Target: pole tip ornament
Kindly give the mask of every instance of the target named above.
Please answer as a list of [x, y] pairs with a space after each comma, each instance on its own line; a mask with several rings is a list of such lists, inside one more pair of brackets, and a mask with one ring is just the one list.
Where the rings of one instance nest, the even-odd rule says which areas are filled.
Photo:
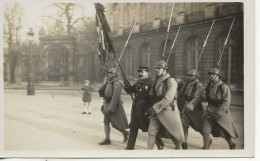
[[159, 68], [168, 69], [168, 65], [167, 64], [164, 60], [159, 60], [161, 61], [158, 61], [154, 67], [155, 68]]
[[221, 72], [218, 68], [213, 68], [208, 72], [209, 76], [211, 74], [215, 74], [219, 76], [220, 77], [222, 77]]

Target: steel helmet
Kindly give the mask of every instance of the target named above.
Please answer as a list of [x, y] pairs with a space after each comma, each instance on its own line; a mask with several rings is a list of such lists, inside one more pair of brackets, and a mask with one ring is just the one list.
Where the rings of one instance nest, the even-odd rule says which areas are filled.
[[110, 68], [107, 72], [107, 73], [111, 73], [117, 75], [117, 72], [115, 68]]
[[192, 69], [188, 71], [187, 75], [190, 76], [194, 76], [198, 77], [198, 73], [196, 69]]
[[155, 68], [161, 68], [168, 69], [168, 66], [166, 62], [162, 60], [161, 60], [159, 61], [158, 61], [154, 67]]
[[217, 68], [213, 68], [208, 72], [209, 76], [211, 74], [215, 74], [219, 76], [220, 78], [221, 76], [221, 71]]

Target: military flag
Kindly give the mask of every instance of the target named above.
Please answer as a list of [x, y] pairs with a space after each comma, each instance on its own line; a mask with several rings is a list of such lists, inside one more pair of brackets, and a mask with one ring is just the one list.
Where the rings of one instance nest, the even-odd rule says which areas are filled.
[[104, 11], [105, 13], [105, 8], [102, 4], [98, 3], [95, 3], [96, 15], [96, 25], [98, 37], [99, 43], [99, 51], [98, 53], [99, 59], [101, 66], [105, 66], [106, 67], [107, 60], [110, 60], [108, 59], [115, 56], [111, 55], [113, 54], [109, 55], [111, 53], [115, 53], [115, 52], [110, 35], [111, 31], [105, 16]]

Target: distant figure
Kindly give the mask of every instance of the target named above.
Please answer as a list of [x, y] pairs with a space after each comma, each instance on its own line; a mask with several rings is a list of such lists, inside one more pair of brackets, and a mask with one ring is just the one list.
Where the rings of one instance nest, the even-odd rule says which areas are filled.
[[91, 93], [95, 90], [90, 86], [89, 85], [90, 82], [87, 80], [84, 81], [85, 84], [81, 89], [83, 92], [84, 90], [83, 95], [83, 99], [82, 97], [83, 105], [83, 112], [80, 114], [85, 114], [87, 113], [87, 109], [86, 105], [87, 107], [86, 103], [88, 103], [88, 115], [92, 114], [91, 113], [91, 102], [92, 98]]

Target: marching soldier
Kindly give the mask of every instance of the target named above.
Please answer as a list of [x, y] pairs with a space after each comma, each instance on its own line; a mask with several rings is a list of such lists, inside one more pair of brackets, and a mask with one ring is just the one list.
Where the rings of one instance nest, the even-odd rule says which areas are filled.
[[210, 75], [210, 80], [202, 96], [203, 100], [207, 101], [208, 103], [203, 120], [203, 137], [204, 145], [203, 149], [209, 149], [210, 145], [212, 141], [210, 137], [210, 133], [215, 137], [222, 137], [228, 142], [230, 149], [235, 149], [236, 145], [232, 140], [238, 137], [238, 135], [229, 109], [231, 100], [231, 93], [230, 89], [221, 79], [222, 76], [219, 69], [218, 68], [214, 68], [210, 70], [208, 74]]
[[181, 149], [181, 144], [184, 140], [184, 136], [183, 129], [178, 109], [176, 102], [174, 98], [177, 92], [177, 83], [174, 78], [171, 78], [167, 71], [169, 67], [165, 61], [162, 60], [157, 63], [155, 67], [156, 71], [156, 76], [155, 83], [153, 88], [154, 98], [156, 102], [152, 107], [147, 110], [146, 116], [149, 116], [150, 120], [148, 131], [149, 135], [148, 140], [147, 149], [153, 149], [155, 142], [156, 136], [158, 133], [160, 128], [165, 128], [170, 135], [170, 137], [174, 143], [177, 149]]
[[102, 105], [101, 110], [104, 115], [104, 124], [105, 136], [105, 140], [99, 143], [101, 145], [106, 145], [111, 143], [110, 138], [110, 121], [112, 126], [113, 127], [119, 131], [122, 132], [124, 138], [122, 142], [126, 142], [128, 137], [128, 134], [126, 130], [124, 130], [128, 128], [128, 123], [125, 111], [124, 110], [121, 99], [121, 94], [122, 86], [118, 79], [115, 68], [112, 68], [107, 71], [107, 81], [103, 87], [99, 90], [99, 94], [104, 98], [103, 107]]
[[[149, 122], [148, 118], [144, 116], [145, 112], [151, 107], [152, 107], [152, 100], [149, 94], [153, 86], [153, 81], [149, 78], [149, 67], [145, 66], [139, 66], [138, 72], [139, 74], [139, 79], [133, 86], [125, 87], [125, 91], [129, 94], [130, 94], [134, 93], [135, 97], [135, 98], [132, 105], [131, 115], [130, 128], [130, 132], [129, 139], [127, 145], [126, 150], [133, 150], [135, 145], [136, 140], [138, 133], [138, 129], [142, 129], [142, 132], [147, 132], [148, 130]], [[160, 137], [156, 136], [156, 144], [159, 150], [163, 149], [164, 145]]]
[[201, 83], [200, 82], [199, 83], [197, 70], [191, 69], [193, 70], [188, 71], [187, 75], [188, 79], [186, 83], [182, 88], [181, 90], [181, 94], [185, 99], [185, 103], [184, 103], [181, 115], [181, 119], [183, 127], [185, 139], [185, 141], [182, 145], [183, 150], [188, 148], [187, 142], [188, 132], [189, 125], [190, 126], [196, 131], [197, 131], [201, 133], [202, 131], [202, 119], [203, 113], [201, 101], [201, 95], [204, 89]]

